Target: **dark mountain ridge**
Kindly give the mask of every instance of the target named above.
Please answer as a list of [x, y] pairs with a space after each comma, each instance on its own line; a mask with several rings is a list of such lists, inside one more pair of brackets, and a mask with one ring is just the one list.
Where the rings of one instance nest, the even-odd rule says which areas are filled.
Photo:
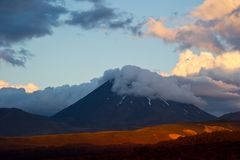
[[60, 123], [55, 122], [53, 121], [49, 118], [42, 116], [28, 113], [16, 108], [0, 108], [0, 136], [17, 136], [36, 135], [45, 134], [58, 133], [62, 133], [72, 130], [70, 129], [72, 128], [67, 125]]
[[225, 114], [218, 118], [221, 120], [236, 121], [240, 121], [240, 111], [238, 112], [236, 112]]

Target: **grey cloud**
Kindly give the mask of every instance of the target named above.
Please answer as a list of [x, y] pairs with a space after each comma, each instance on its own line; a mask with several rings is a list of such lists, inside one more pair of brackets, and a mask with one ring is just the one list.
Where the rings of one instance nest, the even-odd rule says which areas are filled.
[[12, 50], [12, 45], [17, 43], [52, 34], [52, 28], [60, 25], [59, 18], [62, 14], [66, 15], [70, 12], [71, 19], [66, 20], [66, 23], [70, 25], [77, 25], [87, 30], [97, 28], [120, 29], [124, 29], [136, 35], [141, 35], [141, 28], [140, 24], [134, 25], [133, 22], [133, 18], [130, 14], [123, 12], [119, 12], [114, 8], [110, 8], [106, 6], [105, 0], [76, 0], [76, 2], [82, 2], [84, 1], [93, 4], [92, 9], [85, 11], [71, 11], [64, 6], [61, 2], [64, 2], [64, 0], [0, 0], [0, 19], [1, 23], [0, 28], [0, 47], [5, 51], [1, 54], [0, 59], [17, 66], [23, 66], [28, 58], [28, 56], [24, 56], [21, 54], [17, 54], [21, 57], [16, 58], [17, 52]]
[[104, 0], [75, 0], [78, 1], [85, 1], [95, 3], [95, 4], [100, 3], [104, 3]]
[[128, 28], [132, 34], [138, 36], [142, 36], [143, 34], [143, 33], [142, 29], [145, 23], [146, 22], [142, 22], [140, 23], [139, 23], [135, 25], [129, 26]]
[[195, 77], [163, 77], [154, 72], [134, 66], [125, 66], [120, 69], [118, 68], [105, 71], [102, 77], [94, 79], [88, 83], [84, 83], [79, 85], [69, 86], [68, 85], [57, 87], [51, 87], [32, 93], [27, 93], [22, 89], [4, 88], [0, 90], [0, 107], [17, 107], [30, 112], [46, 115], [51, 115], [70, 105], [83, 97], [108, 80], [114, 80], [112, 91], [120, 95], [124, 94], [138, 96], [143, 96], [154, 99], [155, 98], [164, 98], [166, 99], [185, 103], [194, 104], [207, 111], [216, 115], [220, 115], [226, 113], [240, 110], [240, 87], [211, 79], [212, 78], [199, 76]]
[[179, 85], [178, 80], [175, 78], [163, 77], [156, 73], [139, 67], [133, 66], [125, 66], [121, 69], [117, 69], [106, 71], [101, 79], [107, 80], [108, 79], [115, 79], [113, 89], [113, 91], [119, 94], [126, 94], [139, 96], [143, 96], [151, 98], [162, 98], [175, 101], [194, 104], [200, 106], [205, 105], [205, 102], [200, 98], [194, 95], [194, 94], [191, 90], [190, 86], [187, 84], [183, 85]]
[[98, 27], [106, 27], [110, 25], [110, 20], [112, 19], [116, 19], [117, 17], [117, 16], [113, 9], [102, 6], [98, 6], [98, 7], [92, 9], [88, 11], [78, 12], [73, 12], [72, 15], [72, 19], [66, 22], [69, 24], [74, 25], [80, 25], [82, 28], [87, 29], [92, 29]]
[[142, 33], [141, 31], [143, 24], [139, 23], [137, 25], [133, 23], [134, 19], [133, 16], [127, 13], [123, 12], [118, 12], [117, 9], [108, 7], [105, 5], [104, 1], [96, 0], [77, 0], [80, 1], [88, 1], [93, 3], [93, 7], [89, 10], [85, 11], [73, 11], [71, 14], [71, 19], [66, 21], [67, 24], [71, 25], [75, 25], [79, 26], [84, 29], [88, 30], [93, 29], [97, 29], [101, 28], [114, 30], [115, 29], [123, 29], [128, 31], [136, 35], [141, 35]]
[[202, 77], [197, 76], [195, 77], [177, 77], [177, 78], [181, 85], [182, 84], [187, 84], [191, 85], [191, 89], [195, 94], [195, 95], [203, 97], [212, 97], [224, 99], [236, 99], [240, 98], [240, 95], [238, 95], [238, 91], [240, 91], [240, 87], [236, 86], [222, 82], [223, 81], [214, 80], [208, 77]]
[[240, 70], [232, 70], [234, 71], [229, 70], [225, 70], [220, 68], [206, 69], [202, 68], [199, 74], [201, 76], [211, 77], [212, 79], [222, 81], [226, 83], [227, 83], [239, 86], [240, 88]]
[[210, 113], [214, 114], [218, 116], [226, 113], [238, 111], [240, 110], [240, 88], [239, 86], [235, 86], [218, 80], [211, 79], [210, 77], [205, 77], [197, 76], [195, 77], [177, 77], [179, 83], [184, 85], [187, 84], [191, 86], [191, 90], [196, 96], [200, 97], [205, 101], [207, 102], [207, 105], [201, 107], [201, 108]]
[[144, 96], [150, 98], [163, 98], [171, 100], [199, 105], [201, 105], [204, 103], [200, 98], [195, 96], [188, 85], [179, 85], [176, 79], [166, 78], [162, 77], [156, 73], [134, 66], [126, 66], [121, 69], [115, 69], [109, 70], [104, 73], [102, 77], [94, 79], [91, 82], [73, 86], [64, 86], [53, 88], [46, 88], [46, 89], [31, 93], [27, 93], [22, 89], [14, 89], [10, 88], [0, 89], [0, 107], [17, 107], [33, 113], [48, 115], [55, 113], [68, 106], [75, 102], [89, 93], [100, 85], [109, 80], [115, 79], [114, 84], [112, 91], [121, 94], [125, 94], [139, 96]]
[[31, 93], [26, 93], [24, 89], [6, 88], [0, 89], [0, 107], [16, 107], [32, 113], [46, 115], [51, 115], [70, 105], [86, 95], [98, 86], [98, 83], [94, 80], [93, 79], [90, 83], [86, 83], [78, 85], [71, 86], [67, 85], [58, 87], [49, 87], [43, 90], [38, 91]]
[[51, 28], [58, 25], [58, 19], [60, 15], [66, 12], [66, 9], [61, 6], [52, 4], [56, 0], [49, 0], [51, 1], [44, 0], [38, 1], [40, 0], [21, 0], [23, 1], [15, 0], [0, 0], [0, 19], [1, 23], [0, 30], [0, 40], [1, 44], [10, 45], [10, 44], [24, 40], [30, 39], [34, 37], [39, 37], [43, 36], [52, 32]]
[[25, 62], [26, 62], [28, 58], [32, 56], [32, 54], [30, 54], [27, 50], [23, 49], [19, 50], [21, 51], [16, 51], [12, 49], [2, 49], [4, 50], [0, 50], [0, 59], [1, 59], [15, 66], [20, 66], [24, 67], [25, 66]]
[[0, 47], [3, 48], [0, 54], [0, 59], [17, 66], [24, 66], [26, 61], [29, 56], [28, 56], [22, 52], [18, 52], [11, 49], [11, 46], [16, 43], [34, 38], [35, 37], [40, 37], [52, 33], [52, 27], [58, 25], [58, 19], [60, 15], [66, 12], [65, 8], [57, 4], [57, 0], [20, 0], [22, 1], [16, 0], [0, 0], [0, 19], [1, 23], [0, 28]]

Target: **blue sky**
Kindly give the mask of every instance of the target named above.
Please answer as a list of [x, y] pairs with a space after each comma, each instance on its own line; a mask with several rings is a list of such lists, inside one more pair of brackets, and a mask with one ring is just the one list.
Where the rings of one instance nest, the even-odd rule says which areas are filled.
[[[53, 34], [25, 41], [14, 45], [17, 48], [27, 48], [34, 56], [27, 62], [25, 67], [14, 67], [9, 64], [3, 63], [0, 64], [0, 71], [1, 79], [14, 84], [19, 84], [34, 83], [43, 88], [50, 86], [57, 86], [65, 84], [78, 84], [89, 80], [95, 77], [99, 77], [104, 71], [110, 68], [121, 67], [127, 64], [135, 65], [155, 71], [160, 72], [169, 72], [175, 65], [178, 59], [179, 53], [175, 52], [175, 46], [171, 44], [167, 44], [156, 38], [150, 37], [136, 37], [122, 30], [105, 31], [101, 29], [85, 30], [75, 26], [64, 25], [64, 26], [53, 28]], [[144, 21], [150, 17], [161, 18], [165, 18], [172, 17], [175, 11], [180, 16], [186, 14], [200, 3], [200, 0], [190, 0], [180, 1], [176, 0], [171, 2], [163, 0], [130, 0], [124, 0], [118, 1], [108, 0], [107, 5], [117, 9], [122, 12], [126, 12], [131, 13], [134, 17], [136, 22]], [[88, 8], [86, 4], [85, 7], [80, 7], [81, 3], [77, 3], [73, 1], [66, 4], [70, 9], [80, 9], [80, 10]]]

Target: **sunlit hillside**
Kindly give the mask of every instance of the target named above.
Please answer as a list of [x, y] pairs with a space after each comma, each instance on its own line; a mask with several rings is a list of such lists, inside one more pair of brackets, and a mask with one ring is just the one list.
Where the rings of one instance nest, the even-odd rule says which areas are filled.
[[192, 136], [198, 135], [202, 133], [209, 133], [223, 131], [231, 132], [240, 130], [240, 123], [226, 122], [211, 122], [207, 123], [185, 123], [164, 125], [142, 128], [142, 129], [127, 131], [107, 131], [90, 133], [68, 134], [51, 135], [41, 136], [24, 137], [8, 138], [1, 138], [0, 147], [3, 148], [15, 146], [23, 147], [40, 146], [38, 147], [47, 146], [61, 146], [73, 144], [82, 144], [103, 145], [126, 144], [155, 144], [164, 141], [173, 140], [177, 139], [181, 137]]

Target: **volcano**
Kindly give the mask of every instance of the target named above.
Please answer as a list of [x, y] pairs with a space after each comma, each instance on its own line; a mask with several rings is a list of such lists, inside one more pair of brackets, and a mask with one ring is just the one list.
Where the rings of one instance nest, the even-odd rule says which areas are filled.
[[68, 107], [58, 113], [51, 118], [59, 122], [63, 122], [76, 127], [89, 131], [104, 130], [129, 129], [140, 128], [145, 126], [162, 124], [171, 123], [192, 122], [196, 122], [209, 121], [214, 120], [216, 117], [207, 113], [206, 112], [191, 104], [186, 104], [168, 100], [162, 98], [154, 99], [147, 97], [136, 96], [130, 95], [120, 95], [112, 91], [114, 80], [106, 82], [85, 97]]

